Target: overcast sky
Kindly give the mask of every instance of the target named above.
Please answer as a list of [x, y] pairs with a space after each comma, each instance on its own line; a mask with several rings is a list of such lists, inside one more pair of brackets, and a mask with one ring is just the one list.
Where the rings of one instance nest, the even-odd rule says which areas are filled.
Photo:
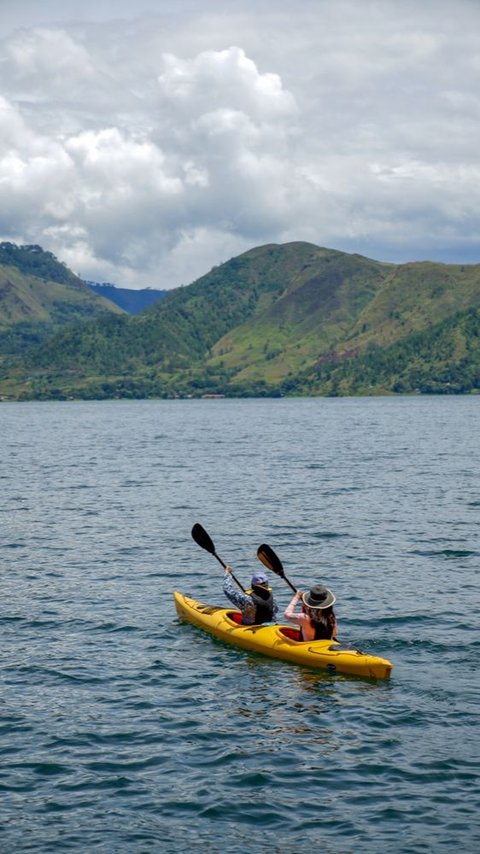
[[188, 283], [232, 257], [257, 245], [303, 240], [385, 261], [432, 260], [460, 263], [480, 263], [480, 0], [201, 0], [0, 0], [0, 240], [41, 244], [85, 279], [131, 287], [169, 288]]

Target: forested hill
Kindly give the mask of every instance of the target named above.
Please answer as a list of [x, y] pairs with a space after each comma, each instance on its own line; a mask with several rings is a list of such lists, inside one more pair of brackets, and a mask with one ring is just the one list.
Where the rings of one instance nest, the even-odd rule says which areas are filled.
[[39, 279], [71, 286], [75, 288], [85, 288], [85, 283], [70, 270], [50, 252], [43, 250], [39, 245], [24, 245], [20, 246], [9, 242], [1, 242], [0, 247], [0, 266], [15, 267], [19, 273], [34, 276]]
[[472, 392], [480, 389], [479, 311], [480, 307], [480, 265], [448, 265], [426, 262], [394, 265], [297, 241], [281, 245], [271, 244], [255, 248], [219, 266], [188, 286], [175, 289], [137, 316], [105, 317], [58, 331], [53, 337], [30, 349], [0, 376], [0, 391], [8, 398], [91, 397], [150, 397], [195, 396], [207, 394], [244, 395], [315, 394], [388, 394], [402, 392]]
[[45, 334], [63, 326], [83, 319], [113, 313], [122, 313], [118, 306], [106, 299], [93, 293], [84, 282], [55, 257], [52, 253], [46, 252], [36, 245], [19, 246], [4, 241], [0, 246], [0, 328], [5, 336], [6, 330], [14, 332], [19, 323], [25, 327], [42, 326]]

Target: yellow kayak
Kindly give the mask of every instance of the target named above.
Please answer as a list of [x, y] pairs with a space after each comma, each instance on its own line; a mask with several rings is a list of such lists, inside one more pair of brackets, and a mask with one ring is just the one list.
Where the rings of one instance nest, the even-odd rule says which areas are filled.
[[239, 624], [240, 613], [234, 610], [206, 604], [197, 601], [178, 592], [173, 592], [175, 606], [179, 617], [226, 642], [242, 648], [276, 658], [317, 669], [324, 669], [331, 673], [345, 673], [379, 679], [389, 678], [393, 666], [390, 661], [352, 649], [343, 649], [340, 643], [329, 640], [322, 640], [302, 642], [298, 640], [298, 629], [293, 626], [274, 624], [247, 626]]

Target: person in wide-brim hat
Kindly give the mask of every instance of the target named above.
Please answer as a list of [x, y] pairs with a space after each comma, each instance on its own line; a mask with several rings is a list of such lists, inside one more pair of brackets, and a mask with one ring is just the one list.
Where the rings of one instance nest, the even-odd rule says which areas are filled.
[[[298, 589], [284, 613], [284, 617], [291, 622], [300, 626], [302, 641], [323, 640], [330, 640], [335, 638], [337, 630], [337, 622], [332, 606], [336, 602], [336, 598], [332, 591], [323, 585], [317, 584], [305, 593]], [[296, 606], [301, 599], [302, 609], [300, 613], [295, 613]]]
[[318, 584], [311, 588], [309, 592], [303, 594], [302, 599], [305, 605], [310, 608], [323, 610], [332, 606], [336, 602], [336, 598], [332, 591], [320, 584]]

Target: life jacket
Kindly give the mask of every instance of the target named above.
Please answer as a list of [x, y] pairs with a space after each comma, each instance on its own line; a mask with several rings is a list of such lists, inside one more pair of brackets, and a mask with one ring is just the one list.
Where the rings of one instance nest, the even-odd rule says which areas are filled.
[[315, 631], [315, 640], [329, 640], [332, 638], [334, 621], [333, 612], [329, 609], [330, 613], [326, 615], [323, 619], [315, 619], [310, 610], [311, 609], [307, 609], [307, 613], [309, 614], [311, 620], [311, 624]]
[[260, 594], [251, 589], [248, 594], [254, 602], [256, 609], [255, 620], [255, 624], [258, 624], [271, 621], [273, 618], [273, 607], [274, 601], [272, 591], [269, 589], [264, 589], [264, 596], [263, 593], [263, 587], [262, 589], [262, 594]]

